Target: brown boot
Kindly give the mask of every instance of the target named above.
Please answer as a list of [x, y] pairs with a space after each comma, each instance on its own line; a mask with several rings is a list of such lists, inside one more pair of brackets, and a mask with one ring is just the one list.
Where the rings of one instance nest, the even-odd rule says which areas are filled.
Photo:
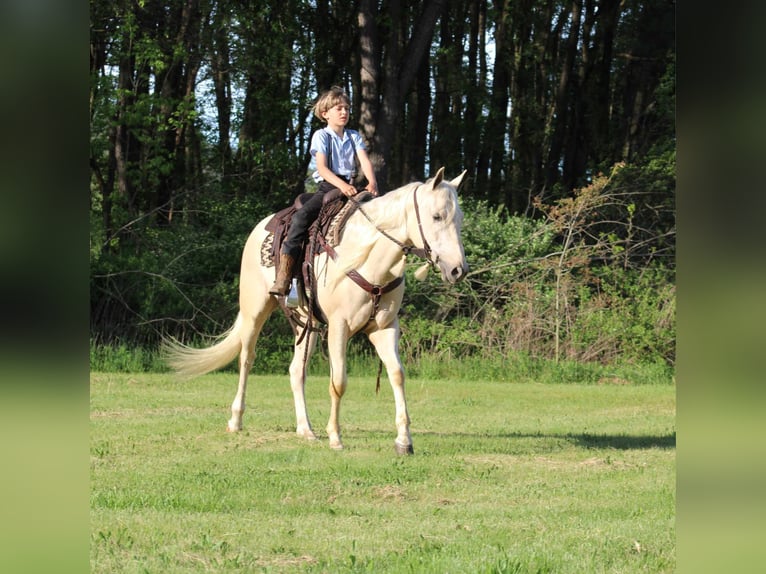
[[281, 253], [280, 256], [279, 266], [276, 273], [276, 278], [275, 282], [269, 290], [269, 293], [273, 295], [283, 296], [287, 294], [290, 288], [292, 276], [292, 271], [294, 264], [294, 257], [288, 254]]

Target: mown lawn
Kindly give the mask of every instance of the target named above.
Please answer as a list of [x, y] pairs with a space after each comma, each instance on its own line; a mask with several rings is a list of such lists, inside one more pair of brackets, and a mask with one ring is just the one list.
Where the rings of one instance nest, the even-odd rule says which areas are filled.
[[321, 440], [311, 444], [295, 436], [292, 398], [287, 377], [251, 377], [244, 431], [233, 435], [224, 431], [236, 385], [236, 375], [216, 374], [182, 383], [167, 375], [91, 374], [91, 568], [93, 572], [261, 572], [572, 573], [673, 572], [675, 568], [675, 387], [671, 385], [547, 385], [460, 381], [410, 380], [408, 390], [415, 457], [397, 457], [394, 452], [393, 400], [385, 383], [376, 397], [374, 378], [351, 378], [340, 416], [346, 451], [332, 452], [323, 438], [329, 407], [326, 376], [311, 376], [307, 388], [308, 409]]

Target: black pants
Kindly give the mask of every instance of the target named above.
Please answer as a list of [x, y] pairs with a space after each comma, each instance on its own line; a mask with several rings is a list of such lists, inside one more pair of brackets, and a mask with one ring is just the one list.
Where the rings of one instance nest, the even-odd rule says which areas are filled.
[[281, 250], [282, 254], [287, 254], [297, 259], [300, 255], [302, 250], [302, 246], [309, 228], [313, 222], [317, 219], [322, 207], [324, 197], [327, 192], [335, 187], [325, 182], [321, 182], [318, 189], [304, 205], [294, 213], [287, 236], [282, 245]]

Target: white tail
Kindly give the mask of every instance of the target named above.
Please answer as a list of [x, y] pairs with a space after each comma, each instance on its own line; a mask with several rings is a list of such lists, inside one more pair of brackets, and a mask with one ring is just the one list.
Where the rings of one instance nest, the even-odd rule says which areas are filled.
[[163, 342], [163, 353], [169, 366], [180, 375], [187, 378], [197, 377], [226, 366], [239, 355], [241, 348], [240, 328], [243, 322], [241, 313], [239, 313], [232, 327], [220, 336], [218, 342], [209, 347], [201, 349], [189, 347], [175, 340], [167, 340]]

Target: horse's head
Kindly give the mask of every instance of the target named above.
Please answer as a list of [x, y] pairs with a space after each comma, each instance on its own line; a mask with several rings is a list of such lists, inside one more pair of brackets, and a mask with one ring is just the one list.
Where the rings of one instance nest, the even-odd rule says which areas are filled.
[[[453, 284], [464, 278], [468, 269], [461, 237], [461, 229], [463, 214], [458, 202], [457, 191], [466, 172], [450, 181], [444, 179], [442, 166], [435, 176], [416, 188], [414, 195], [417, 231], [411, 231], [410, 236], [414, 238], [415, 243], [422, 242], [426, 257], [431, 265], [439, 268], [443, 280]], [[424, 279], [427, 268], [421, 273], [416, 273], [416, 277]]]

